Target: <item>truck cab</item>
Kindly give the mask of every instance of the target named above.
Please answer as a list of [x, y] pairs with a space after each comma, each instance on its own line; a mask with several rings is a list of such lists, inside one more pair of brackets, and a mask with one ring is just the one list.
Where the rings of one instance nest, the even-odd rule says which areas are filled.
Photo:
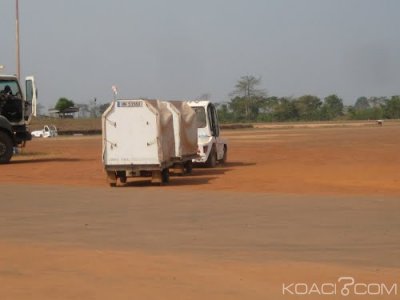
[[31, 76], [26, 78], [25, 84], [26, 92], [26, 98], [24, 95], [18, 80], [16, 76], [10, 75], [4, 75], [0, 74], [0, 164], [8, 163], [11, 159], [14, 147], [24, 146], [27, 141], [31, 140], [31, 135], [28, 129], [32, 116], [36, 115], [36, 99], [37, 93], [33, 77]]
[[220, 137], [220, 130], [216, 108], [210, 101], [200, 100], [196, 101], [189, 101], [188, 103], [196, 113], [198, 132], [198, 151], [199, 157], [193, 160], [194, 163], [199, 164], [205, 164], [210, 167], [215, 167], [218, 162], [225, 163], [227, 159], [228, 144], [226, 140]]

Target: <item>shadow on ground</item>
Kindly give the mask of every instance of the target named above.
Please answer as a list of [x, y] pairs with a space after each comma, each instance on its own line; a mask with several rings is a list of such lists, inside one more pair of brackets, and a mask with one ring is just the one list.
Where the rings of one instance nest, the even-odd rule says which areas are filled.
[[[217, 179], [219, 175], [223, 175], [227, 172], [232, 171], [234, 167], [236, 168], [256, 165], [256, 163], [231, 162], [217, 165], [215, 168], [209, 168], [202, 165], [195, 166], [191, 174], [179, 175], [170, 174], [170, 182], [164, 186], [169, 186], [204, 185], [208, 184], [213, 180]], [[137, 178], [129, 180], [124, 184], [118, 184], [119, 187], [154, 187], [160, 185], [152, 183], [150, 177], [145, 177], [143, 178]]]
[[[165, 185], [161, 185], [166, 187], [171, 186], [200, 185], [204, 185], [217, 178], [218, 177], [207, 177], [195, 178], [187, 176], [171, 176], [169, 183]], [[152, 183], [151, 181], [151, 177], [146, 177], [148, 178], [138, 179], [134, 179], [133, 181], [129, 181], [129, 178], [127, 183], [123, 184], [119, 184], [116, 186], [120, 188], [135, 187], [155, 187], [160, 186], [160, 184]]]
[[34, 159], [28, 159], [14, 160], [9, 163], [12, 164], [32, 164], [36, 163], [55, 162], [76, 162], [83, 161], [82, 159], [74, 158], [36, 158], [38, 159], [32, 158]]

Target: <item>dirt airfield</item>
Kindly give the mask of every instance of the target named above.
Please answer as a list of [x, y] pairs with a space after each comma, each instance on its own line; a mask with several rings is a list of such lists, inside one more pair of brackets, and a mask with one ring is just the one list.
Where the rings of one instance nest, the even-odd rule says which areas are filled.
[[[222, 133], [229, 141], [229, 163], [214, 169], [196, 168], [191, 176], [172, 177], [169, 186], [152, 186], [147, 179], [133, 180], [123, 187], [111, 188], [107, 186], [101, 162], [101, 137], [60, 137], [52, 139], [35, 139], [8, 165], [0, 166], [0, 299], [326, 299], [397, 299], [400, 295], [400, 286], [397, 294], [341, 296], [340, 277], [352, 277], [359, 283], [400, 284], [400, 171], [400, 123], [392, 122], [379, 127], [372, 124], [305, 128], [226, 130]], [[322, 284], [327, 282], [338, 284], [336, 294], [328, 296], [313, 294], [304, 296], [283, 294], [282, 285], [291, 283]]]

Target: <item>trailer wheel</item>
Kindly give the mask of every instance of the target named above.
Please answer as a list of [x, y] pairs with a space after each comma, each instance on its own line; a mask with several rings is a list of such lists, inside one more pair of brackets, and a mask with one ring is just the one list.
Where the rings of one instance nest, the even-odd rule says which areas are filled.
[[193, 169], [193, 164], [191, 160], [190, 160], [186, 162], [184, 166], [185, 170], [187, 174], [191, 174]]
[[127, 181], [127, 179], [125, 171], [119, 171], [121, 172], [117, 172], [117, 176], [121, 184], [125, 184]]
[[170, 169], [166, 168], [162, 170], [161, 174], [162, 184], [166, 184], [169, 183], [169, 170]]
[[107, 171], [107, 181], [110, 187], [116, 187], [117, 183], [117, 179], [116, 174], [114, 171]]
[[217, 151], [216, 153], [214, 146], [211, 150], [211, 151], [207, 160], [206, 165], [211, 168], [214, 168], [216, 166], [217, 162]]
[[9, 135], [8, 136], [5, 132], [1, 132], [0, 130], [0, 164], [5, 164], [9, 162], [10, 161], [13, 154], [13, 143]]

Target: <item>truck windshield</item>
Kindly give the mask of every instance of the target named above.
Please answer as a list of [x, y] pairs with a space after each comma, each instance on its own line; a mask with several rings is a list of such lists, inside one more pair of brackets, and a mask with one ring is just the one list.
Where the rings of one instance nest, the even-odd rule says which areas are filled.
[[0, 80], [0, 94], [11, 94], [14, 96], [21, 97], [21, 94], [19, 86], [16, 80]]
[[197, 128], [205, 128], [207, 124], [206, 121], [206, 115], [204, 107], [192, 107], [192, 108], [196, 113], [197, 124]]

